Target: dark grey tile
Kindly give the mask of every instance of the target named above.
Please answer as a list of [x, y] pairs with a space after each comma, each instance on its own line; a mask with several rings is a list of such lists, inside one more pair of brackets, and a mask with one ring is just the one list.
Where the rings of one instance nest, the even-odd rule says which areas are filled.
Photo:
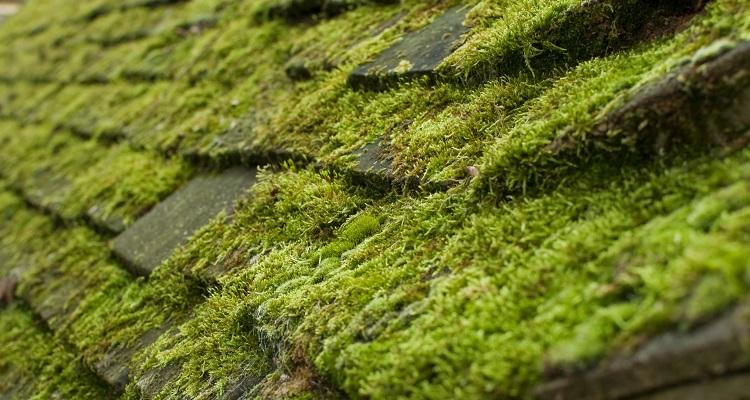
[[186, 243], [189, 237], [223, 211], [231, 212], [234, 202], [244, 194], [255, 182], [256, 171], [237, 166], [220, 174], [198, 176], [158, 205], [116, 238], [113, 243], [113, 252], [128, 265], [134, 273], [147, 276], [160, 264], [170, 256], [176, 248]]
[[470, 8], [463, 6], [456, 6], [448, 10], [422, 29], [405, 34], [402, 39], [379, 55], [371, 62], [362, 65], [355, 69], [349, 77], [349, 84], [357, 88], [381, 89], [393, 83], [414, 78], [428, 76], [435, 76], [437, 67], [450, 55], [461, 42], [461, 36], [470, 30], [463, 22]]

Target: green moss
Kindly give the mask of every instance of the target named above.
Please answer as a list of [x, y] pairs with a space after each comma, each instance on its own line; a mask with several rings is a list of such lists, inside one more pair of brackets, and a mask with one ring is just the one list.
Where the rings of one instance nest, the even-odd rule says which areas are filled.
[[[479, 168], [484, 178], [481, 183], [500, 191], [518, 191], [530, 186], [544, 185], [561, 179], [570, 172], [589, 162], [617, 158], [622, 162], [649, 155], [647, 150], [637, 146], [637, 134], [613, 130], [606, 133], [611, 137], [604, 138], [593, 133], [594, 127], [609, 111], [618, 109], [650, 80], [660, 77], [716, 38], [724, 24], [740, 23], [744, 15], [732, 12], [742, 5], [730, 1], [713, 3], [691, 28], [671, 39], [644, 46], [613, 56], [583, 63], [560, 79], [545, 93], [524, 105], [513, 116], [514, 120], [508, 130], [500, 129], [492, 134], [498, 139], [483, 155]], [[687, 137], [691, 133], [681, 132]]]
[[126, 147], [112, 148], [109, 154], [84, 173], [80, 173], [72, 182], [73, 187], [61, 214], [79, 215], [90, 211], [93, 206], [101, 210], [99, 214], [103, 219], [113, 215], [123, 219], [125, 224], [129, 224], [180, 187], [191, 174], [191, 169], [178, 159], [163, 160], [145, 153], [137, 153]]
[[[96, 364], [112, 345], [131, 345], [150, 329], [169, 326], [170, 330], [131, 361], [132, 380], [125, 397], [138, 398], [137, 380], [154, 368], [164, 368], [165, 385], [158, 395], [218, 396], [248, 378], [254, 392], [272, 398], [350, 397], [355, 398], [528, 398], [545, 363], [586, 364], [666, 328], [699, 324], [745, 298], [750, 290], [748, 186], [750, 155], [745, 148], [730, 158], [697, 146], [659, 155], [642, 153], [629, 136], [594, 137], [590, 131], [603, 115], [622, 106], [644, 83], [664, 76], [683, 61], [709, 58], [723, 44], [750, 38], [747, 6], [739, 0], [716, 0], [680, 33], [647, 42], [613, 34], [608, 23], [590, 43], [579, 38], [594, 15], [628, 24], [643, 16], [636, 0], [586, 13], [582, 1], [477, 1], [469, 21], [476, 25], [464, 45], [441, 70], [479, 84], [468, 87], [459, 79], [405, 83], [381, 92], [354, 91], [345, 84], [348, 73], [398, 40], [402, 33], [418, 29], [454, 2], [363, 3], [340, 15], [303, 21], [253, 17], [280, 3], [204, 1], [146, 7], [137, 2], [38, 0], [0, 29], [0, 38], [9, 43], [0, 50], [0, 130], [2, 185], [0, 192], [0, 273], [20, 272], [19, 294], [88, 365]], [[219, 215], [145, 280], [130, 277], [111, 256], [107, 239], [91, 228], [92, 208], [131, 222], [183, 184], [198, 168], [192, 156], [214, 163], [272, 164], [228, 219]], [[345, 172], [354, 165], [353, 152], [377, 138], [383, 138], [396, 180], [438, 184], [433, 192], [381, 192], [354, 185]], [[43, 371], [34, 391], [52, 394], [77, 367], [56, 377]], [[285, 64], [300, 60], [312, 68], [308, 81], [293, 81], [284, 73]], [[32, 343], [0, 333], [0, 343], [13, 343], [11, 359]], [[21, 327], [25, 313], [4, 310], [0, 316]], [[216, 22], [191, 32], [183, 26], [207, 17]], [[6, 376], [31, 376], [14, 366]], [[41, 23], [50, 6], [59, 11]], [[57, 365], [64, 357], [55, 355], [48, 365]], [[574, 40], [588, 46], [562, 46]], [[47, 360], [46, 353], [29, 360]]]
[[0, 375], [2, 379], [0, 390], [11, 398], [43, 399], [56, 396], [73, 397], [83, 399], [98, 399], [108, 397], [108, 391], [90, 372], [80, 361], [76, 354], [72, 353], [54, 337], [40, 328], [37, 322], [32, 319], [28, 313], [17, 305], [13, 305], [6, 309], [0, 310], [0, 322], [3, 327], [0, 337]]
[[479, 2], [468, 17], [471, 24], [477, 27], [469, 36], [466, 43], [441, 66], [442, 73], [473, 82], [485, 82], [490, 79], [505, 75], [514, 75], [525, 69], [534, 74], [546, 75], [555, 74], [557, 69], [564, 69], [588, 59], [608, 55], [639, 42], [649, 41], [662, 35], [671, 35], [674, 31], [675, 19], [687, 16], [699, 11], [695, 5], [677, 1], [654, 3], [634, 0], [622, 1], [591, 1], [570, 0], [547, 2], [532, 0], [516, 0], [501, 3], [493, 2]]
[[342, 228], [336, 239], [321, 249], [318, 257], [322, 263], [326, 261], [330, 258], [339, 257], [345, 252], [353, 248], [371, 235], [377, 232], [380, 226], [378, 219], [370, 215], [360, 215], [353, 219]]
[[3, 176], [35, 202], [56, 212], [63, 218], [78, 219], [88, 214], [104, 219], [115, 217], [127, 225], [179, 187], [191, 175], [191, 169], [178, 159], [168, 160], [146, 153], [133, 151], [128, 145], [115, 146], [108, 149], [103, 148], [94, 140], [84, 140], [44, 125], [29, 125], [24, 127], [12, 122], [6, 122], [1, 126], [0, 139], [8, 151], [8, 156], [2, 160]]

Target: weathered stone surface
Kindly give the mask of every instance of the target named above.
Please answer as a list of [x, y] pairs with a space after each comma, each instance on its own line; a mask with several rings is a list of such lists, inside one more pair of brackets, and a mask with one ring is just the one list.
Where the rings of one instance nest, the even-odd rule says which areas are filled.
[[233, 202], [255, 183], [255, 171], [239, 167], [227, 170], [220, 174], [200, 176], [194, 179], [157, 206], [114, 240], [113, 251], [120, 258], [138, 275], [147, 275], [171, 255], [174, 250], [185, 243], [191, 235], [222, 211], [231, 212]]
[[316, 70], [320, 70], [327, 71], [333, 69], [333, 65], [324, 60], [309, 60], [304, 57], [297, 57], [289, 61], [285, 66], [285, 71], [288, 78], [294, 81], [302, 81], [311, 79]]
[[565, 377], [544, 384], [537, 388], [536, 393], [540, 399], [559, 400], [573, 399], [578, 400], [592, 399], [603, 400], [623, 399], [652, 393], [658, 390], [694, 383], [721, 376], [750, 367], [750, 306], [745, 305], [694, 332], [684, 333], [667, 333], [652, 340], [631, 354], [617, 356], [603, 362], [595, 369], [578, 375]]
[[448, 10], [430, 24], [419, 30], [407, 34], [398, 42], [383, 52], [373, 61], [360, 66], [352, 72], [348, 79], [350, 85], [354, 87], [378, 89], [395, 82], [425, 76], [435, 76], [437, 68], [446, 57], [450, 55], [461, 42], [461, 36], [468, 32], [469, 28], [463, 23], [468, 11], [467, 7], [457, 6]]
[[124, 219], [118, 215], [110, 213], [107, 213], [103, 207], [99, 205], [95, 205], [86, 210], [86, 217], [96, 226], [105, 230], [110, 233], [117, 234], [123, 232], [126, 228], [126, 224]]
[[386, 184], [393, 179], [391, 169], [391, 161], [385, 153], [386, 146], [381, 137], [371, 143], [365, 146], [356, 152], [357, 162], [353, 170], [355, 175], [377, 184]]
[[391, 162], [384, 154], [384, 145], [381, 137], [371, 143], [365, 146], [356, 153], [357, 157], [358, 163], [356, 168], [358, 172], [365, 173], [371, 173], [385, 176], [390, 174]]
[[[750, 139], [746, 131], [750, 128], [750, 113], [746, 112], [750, 104], [750, 42], [725, 42], [719, 41], [697, 52], [693, 59], [666, 77], [645, 85], [623, 105], [606, 115], [590, 135], [600, 143], [611, 140], [613, 145], [627, 143], [645, 152], [660, 153], [677, 144], [683, 143], [720, 145], [730, 149], [744, 147]], [[560, 135], [558, 140], [552, 143], [550, 151], [560, 153], [568, 149], [577, 150], [577, 144], [567, 135]]]
[[24, 378], [6, 387], [0, 384], [0, 400], [5, 400], [28, 399], [33, 398], [34, 394], [34, 381], [28, 378]]
[[637, 398], [637, 400], [742, 400], [750, 400], [750, 373], [743, 373], [722, 378], [710, 380], [693, 384], [685, 385], [669, 389]]
[[316, 73], [332, 71], [342, 65], [346, 59], [346, 53], [356, 48], [362, 44], [363, 39], [374, 37], [381, 34], [386, 30], [396, 24], [406, 15], [402, 12], [383, 22], [378, 25], [371, 31], [360, 35], [354, 42], [342, 55], [331, 57], [327, 50], [324, 46], [314, 46], [303, 50], [293, 55], [285, 65], [285, 71], [288, 78], [294, 81], [303, 81], [311, 79]]
[[[545, 21], [528, 20], [528, 24], [515, 33], [520, 38], [502, 52], [476, 61], [468, 70], [446, 71], [448, 75], [459, 74], [462, 84], [477, 85], [505, 76], [514, 75], [521, 71], [531, 70], [539, 77], [558, 69], [568, 70], [573, 66], [590, 59], [605, 56], [665, 37], [671, 37], [689, 25], [689, 21], [702, 10], [707, 1], [700, 0], [690, 1], [671, 0], [665, 1], [637, 0], [630, 1], [586, 0], [578, 2], [548, 15]], [[529, 44], [534, 44], [534, 55], [529, 57]]]
[[[67, 276], [64, 272], [54, 269], [45, 269], [47, 270], [18, 279], [24, 283], [16, 291], [18, 297], [22, 298], [39, 317], [54, 331], [58, 330], [64, 323], [67, 318], [74, 313], [83, 296], [83, 288], [78, 280]], [[17, 274], [23, 274], [19, 268]]]
[[[147, 400], [151, 400], [159, 398], [163, 389], [171, 382], [175, 380], [179, 377], [182, 366], [182, 362], [177, 361], [163, 366], [155, 367], [147, 371], [137, 380], [136, 384], [140, 398]], [[222, 400], [240, 400], [257, 398], [256, 387], [262, 381], [262, 377], [252, 373], [240, 373], [237, 377], [229, 379], [229, 382], [224, 386], [221, 394], [217, 396], [215, 388], [211, 388], [211, 390], [204, 393], [199, 394], [198, 398]], [[190, 399], [190, 397], [177, 395], [176, 399]]]
[[129, 365], [133, 356], [153, 343], [165, 332], [170, 328], [169, 323], [163, 327], [156, 329], [152, 329], [148, 331], [134, 342], [126, 346], [121, 344], [113, 345], [93, 367], [98, 376], [106, 382], [118, 393], [122, 392], [129, 382]]
[[241, 400], [257, 398], [256, 388], [263, 381], [263, 377], [255, 374], [245, 374], [230, 381], [224, 389], [224, 393], [219, 398], [219, 400]]
[[28, 202], [39, 208], [43, 209], [58, 215], [61, 211], [62, 203], [66, 193], [70, 191], [72, 187], [70, 181], [64, 177], [48, 169], [34, 172], [33, 181], [28, 183], [25, 187], [20, 188]]
[[149, 400], [156, 399], [163, 388], [171, 381], [178, 377], [181, 369], [181, 363], [173, 363], [165, 366], [152, 368], [141, 376], [136, 383], [140, 396], [143, 400]]
[[[746, 128], [750, 123], [750, 115], [744, 110], [750, 95], [746, 89], [750, 67], [750, 42], [733, 43], [729, 42], [717, 42], [697, 52], [693, 61], [685, 67], [661, 81], [645, 88], [619, 111], [610, 115], [602, 128], [606, 130], [628, 123], [636, 123], [640, 126], [649, 115], [649, 109], [669, 111], [662, 120], [672, 124], [682, 118], [689, 120], [694, 124], [700, 122], [708, 130], [720, 134], [724, 132], [735, 132]], [[715, 110], [718, 114], [707, 119], [694, 120], [695, 113], [704, 107]], [[735, 88], [736, 83], [744, 84]]]
[[49, 169], [44, 169], [35, 172], [32, 180], [23, 183], [17, 189], [29, 203], [38, 208], [52, 214], [56, 217], [64, 219], [71, 219], [84, 218], [96, 227], [113, 234], [119, 233], [125, 230], [126, 226], [124, 219], [118, 215], [110, 213], [106, 213], [104, 208], [96, 204], [87, 209], [83, 215], [66, 213], [63, 206], [70, 195], [73, 186], [69, 179]]

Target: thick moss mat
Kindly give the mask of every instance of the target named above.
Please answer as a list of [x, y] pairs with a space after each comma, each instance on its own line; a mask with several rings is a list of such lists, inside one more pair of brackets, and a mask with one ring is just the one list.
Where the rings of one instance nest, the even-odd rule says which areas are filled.
[[[116, 1], [31, 0], [0, 28], [0, 277], [18, 282], [11, 304], [0, 308], [0, 398], [241, 399], [534, 398], [540, 383], [587, 372], [614, 355], [630, 353], [667, 331], [687, 336], [746, 301], [750, 292], [750, 121], [743, 112], [750, 104], [750, 10], [746, 1], [655, 2], [634, 0], [321, 1], [264, 0]], [[181, 245], [142, 276], [134, 275], [113, 251], [113, 238], [148, 220], [143, 217], [198, 179], [231, 167], [258, 175], [232, 206], [184, 235]], [[396, 56], [405, 38], [416, 38], [450, 9], [466, 14], [460, 35], [425, 74], [391, 73], [385, 86], [352, 85], [351, 73], [374, 60]], [[183, 198], [188, 210], [212, 195]]]

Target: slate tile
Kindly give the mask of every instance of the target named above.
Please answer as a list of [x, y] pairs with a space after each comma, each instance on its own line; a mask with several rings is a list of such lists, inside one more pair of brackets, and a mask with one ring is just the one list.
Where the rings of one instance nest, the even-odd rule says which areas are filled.
[[344, 64], [347, 59], [347, 53], [355, 49], [362, 44], [364, 39], [375, 37], [397, 24], [406, 14], [403, 11], [380, 23], [373, 29], [358, 36], [353, 40], [351, 45], [341, 54], [337, 56], [331, 56], [327, 48], [323, 45], [314, 45], [295, 54], [289, 59], [285, 65], [285, 71], [288, 78], [293, 81], [303, 81], [311, 79], [318, 73], [325, 72], [329, 72]]
[[232, 204], [249, 188], [255, 183], [256, 171], [240, 167], [235, 167], [216, 175], [206, 175], [197, 177], [158, 205], [116, 238], [113, 243], [113, 252], [128, 265], [134, 273], [147, 276], [155, 268], [170, 256], [175, 249], [186, 243], [189, 237], [223, 210], [231, 213]]
[[[654, 132], [658, 130], [670, 131], [666, 125], [671, 125], [672, 131], [681, 130], [698, 136], [697, 140], [704, 140], [707, 132], [710, 136], [709, 140], [717, 144], [727, 145], [738, 133], [744, 133], [750, 125], [750, 113], [746, 113], [750, 100], [750, 43], [745, 41], [737, 43], [715, 43], [698, 51], [690, 64], [664, 80], [643, 90], [619, 111], [611, 115], [600, 128], [605, 130], [629, 124], [638, 124], [639, 128], [643, 126], [645, 119], [653, 116], [654, 109], [661, 114], [651, 125], [640, 129], [649, 132]], [[654, 135], [657, 139], [657, 146], [662, 139], [658, 135]]]
[[123, 217], [113, 213], [107, 213], [105, 209], [100, 205], [97, 204], [87, 209], [86, 216], [94, 225], [105, 230], [110, 233], [115, 234], [123, 233], [127, 226]]
[[[146, 400], [157, 399], [161, 391], [169, 382], [179, 377], [179, 375], [182, 365], [181, 363], [171, 363], [165, 366], [156, 367], [147, 371], [137, 380], [136, 385], [138, 389], [140, 398]], [[180, 399], [187, 399], [187, 397], [177, 397]]]
[[[0, 400], [5, 400], [28, 399], [33, 398], [35, 393], [34, 391], [35, 385], [34, 378], [27, 376], [16, 378], [18, 380], [8, 387], [0, 387]], [[1, 17], [0, 22], [2, 22]]]
[[332, 71], [337, 66], [326, 59], [317, 59], [320, 57], [308, 57], [300, 56], [292, 59], [285, 65], [285, 73], [290, 80], [297, 81], [303, 81], [311, 79], [314, 75], [315, 71]]
[[366, 145], [354, 153], [356, 157], [356, 165], [352, 171], [355, 176], [377, 186], [388, 185], [393, 178], [390, 158], [386, 153], [387, 145], [382, 138], [379, 138]]
[[108, 213], [100, 204], [95, 204], [87, 209], [83, 215], [66, 213], [64, 209], [64, 204], [70, 197], [70, 193], [73, 189], [73, 185], [69, 179], [49, 170], [36, 171], [32, 181], [22, 183], [20, 190], [27, 201], [35, 207], [50, 213], [58, 218], [71, 219], [82, 217], [95, 226], [111, 234], [118, 234], [125, 230], [126, 226], [124, 218], [115, 213]]
[[61, 214], [61, 209], [64, 197], [72, 188], [71, 182], [65, 177], [49, 169], [34, 171], [33, 178], [30, 182], [24, 182], [21, 188], [27, 201], [36, 207], [53, 213], [57, 215]]
[[425, 76], [430, 77], [435, 77], [437, 67], [461, 44], [461, 36], [469, 32], [469, 28], [463, 23], [470, 8], [463, 6], [457, 6], [449, 9], [442, 15], [426, 26], [419, 30], [405, 34], [402, 39], [391, 47], [385, 50], [372, 61], [357, 67], [348, 78], [349, 85], [356, 88], [382, 89], [393, 83]]
[[[677, 146], [684, 144], [718, 146], [729, 152], [745, 147], [750, 141], [750, 135], [746, 132], [750, 126], [750, 113], [746, 112], [750, 104], [750, 42], [726, 42], [718, 41], [696, 52], [692, 60], [687, 61], [671, 73], [640, 86], [631, 97], [604, 115], [594, 127], [587, 140], [594, 139], [599, 147], [620, 146], [624, 143], [644, 154], [661, 154]], [[581, 151], [571, 127], [548, 146], [548, 150], [555, 155]]]
[[132, 357], [153, 343], [163, 334], [171, 328], [171, 324], [166, 324], [162, 327], [149, 330], [132, 343], [126, 345], [118, 344], [111, 346], [104, 354], [101, 359], [94, 363], [93, 368], [99, 377], [110, 385], [116, 392], [121, 393], [130, 381], [130, 372], [129, 367]]
[[19, 297], [25, 299], [37, 315], [47, 324], [49, 328], [55, 331], [61, 327], [64, 320], [75, 311], [83, 296], [83, 289], [77, 280], [65, 276], [62, 272], [55, 270], [46, 270], [19, 289]]
[[219, 398], [219, 400], [241, 400], [257, 398], [258, 394], [256, 391], [259, 384], [263, 381], [262, 377], [254, 374], [245, 374], [231, 380], [224, 389], [224, 393]]
[[721, 377], [750, 367], [750, 306], [744, 305], [711, 323], [692, 332], [667, 333], [653, 339], [630, 354], [615, 356], [600, 363], [598, 367], [590, 371], [563, 377], [541, 385], [536, 390], [537, 397], [543, 400], [591, 399], [608, 400], [631, 398], [691, 382], [698, 382], [716, 377]]
[[390, 176], [391, 163], [388, 157], [384, 154], [385, 146], [381, 137], [368, 144], [356, 152], [357, 160], [357, 164], [356, 171], [362, 173], [370, 173], [383, 176]]
[[209, 383], [204, 390], [197, 395], [197, 398], [217, 400], [246, 400], [264, 398], [270, 398], [260, 394], [261, 383], [266, 376], [266, 372], [252, 372], [253, 368], [252, 364], [242, 366], [239, 370], [228, 377], [219, 392], [217, 387]]
[[[241, 400], [258, 398], [257, 390], [265, 375], [264, 373], [260, 373], [247, 372], [252, 370], [252, 365], [245, 368], [240, 368], [240, 371], [234, 374], [228, 378], [222, 389], [221, 394], [216, 394], [216, 387], [211, 387], [203, 392], [198, 394], [196, 398], [222, 400]], [[162, 398], [162, 392], [167, 385], [179, 378], [183, 365], [183, 361], [179, 360], [170, 362], [166, 365], [153, 367], [141, 375], [136, 382], [140, 398], [146, 400], [151, 400]], [[183, 394], [179, 395], [169, 394], [178, 399], [188, 399], [192, 398]]]
[[684, 385], [668, 389], [640, 397], [634, 400], [742, 400], [750, 400], [750, 373], [738, 374], [718, 379], [714, 379], [692, 384]]

